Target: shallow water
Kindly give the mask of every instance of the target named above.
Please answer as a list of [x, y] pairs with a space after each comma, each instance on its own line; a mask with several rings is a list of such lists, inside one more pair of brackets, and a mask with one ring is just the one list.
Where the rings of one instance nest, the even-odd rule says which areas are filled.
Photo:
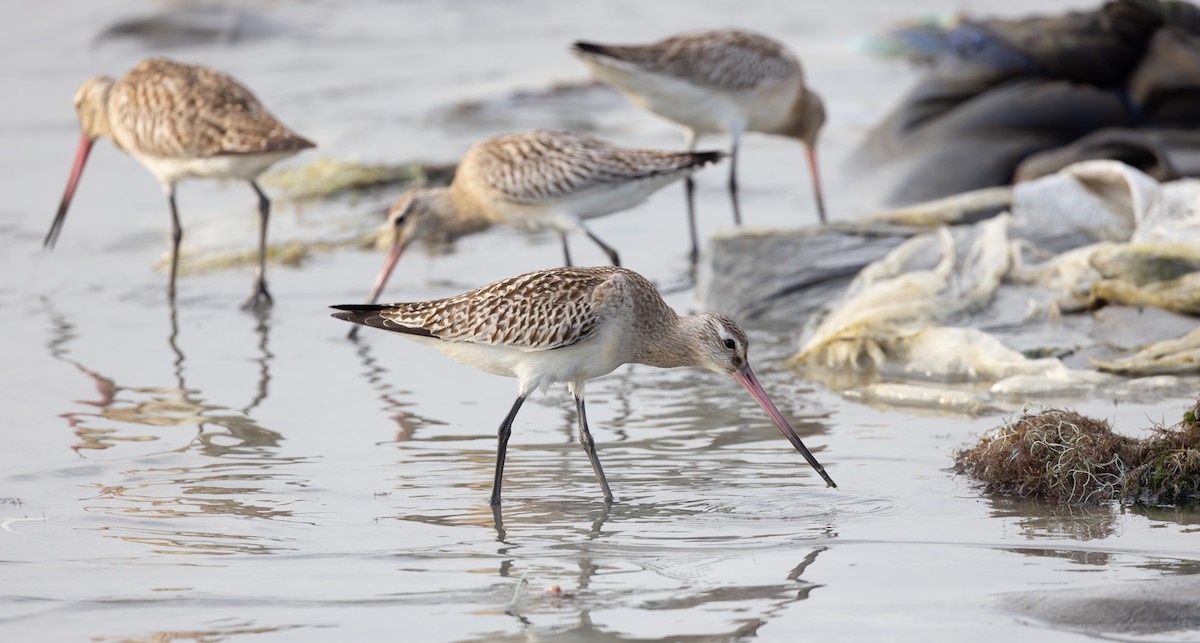
[[[5, 329], [0, 401], [5, 416], [0, 477], [0, 632], [8, 640], [729, 640], [734, 638], [856, 640], [1049, 640], [1083, 636], [1029, 625], [995, 606], [1002, 592], [1092, 586], [1200, 572], [1196, 511], [1058, 507], [986, 497], [948, 470], [952, 454], [1000, 419], [906, 414], [864, 407], [782, 370], [796, 343], [788, 334], [753, 332], [752, 359], [767, 389], [841, 487], [827, 490], [740, 388], [711, 373], [625, 368], [588, 386], [589, 420], [618, 503], [606, 509], [574, 434], [574, 410], [564, 389], [533, 397], [519, 415], [509, 451], [502, 515], [488, 508], [496, 426], [513, 399], [514, 383], [459, 366], [414, 343], [373, 331], [351, 343], [325, 306], [361, 300], [382, 257], [352, 249], [316, 255], [301, 268], [270, 267], [276, 307], [260, 317], [236, 309], [251, 284], [250, 268], [181, 277], [178, 307], [165, 303], [165, 275], [151, 268], [166, 248], [167, 209], [150, 175], [105, 142], [96, 147], [56, 251], [40, 250], [78, 133], [68, 99], [81, 78], [99, 71], [119, 73], [152, 51], [223, 68], [249, 84], [280, 119], [319, 142], [321, 155], [370, 161], [454, 160], [471, 141], [491, 133], [534, 126], [583, 127], [627, 144], [678, 146], [677, 132], [610, 96], [526, 102], [505, 97], [585, 76], [563, 48], [573, 38], [643, 41], [670, 31], [732, 22], [728, 5], [686, 3], [607, 3], [572, 6], [533, 1], [437, 3], [432, 1], [246, 4], [280, 29], [261, 40], [149, 50], [132, 40], [91, 41], [106, 25], [170, 5], [130, 2], [22, 6], [23, 19], [0, 23], [0, 73], [11, 98], [0, 103], [0, 172], [8, 189], [0, 213], [0, 321]], [[797, 48], [833, 114], [822, 147], [832, 217], [855, 215], [853, 180], [836, 171], [852, 145], [915, 76], [905, 65], [868, 58], [846, 44], [873, 27], [918, 14], [955, 9], [1021, 11], [1040, 2], [852, 4], [835, 15], [777, 15], [779, 3], [738, 3], [736, 23], [774, 33]], [[560, 260], [556, 239], [498, 230], [462, 241], [453, 255], [405, 257], [388, 292], [396, 300], [440, 296]], [[754, 225], [810, 225], [816, 219], [798, 145], [751, 136], [741, 163], [744, 216]], [[679, 283], [686, 249], [680, 192], [670, 187], [630, 213], [595, 221], [595, 228], [632, 266], [662, 284]], [[252, 194], [245, 186], [192, 183], [179, 190], [186, 245], [198, 252], [252, 246], [256, 223]], [[388, 193], [323, 204], [277, 204], [271, 240], [347, 238], [374, 225]], [[1188, 399], [1143, 404], [1078, 401], [1075, 407], [1130, 432], [1179, 417]], [[700, 212], [706, 232], [729, 223], [722, 168], [700, 177]], [[686, 288], [668, 298], [681, 311], [695, 307]], [[576, 241], [580, 260], [601, 261], [595, 247]]]

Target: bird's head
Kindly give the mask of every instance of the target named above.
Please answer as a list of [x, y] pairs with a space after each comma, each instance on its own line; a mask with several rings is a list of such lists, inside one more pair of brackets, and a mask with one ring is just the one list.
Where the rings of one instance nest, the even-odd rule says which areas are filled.
[[88, 78], [80, 85], [73, 98], [73, 105], [81, 126], [82, 132], [88, 139], [93, 140], [101, 136], [109, 134], [109, 124], [107, 112], [107, 101], [114, 83], [113, 78], [103, 75], [99, 75]]
[[439, 208], [445, 188], [413, 188], [403, 193], [389, 206], [385, 223], [380, 227], [376, 246], [381, 249], [390, 249], [399, 245], [402, 250], [415, 241], [429, 239], [436, 236], [439, 226]]
[[698, 364], [704, 368], [736, 379], [738, 372], [747, 366], [748, 339], [740, 327], [730, 317], [717, 313], [707, 313], [700, 316], [701, 330], [699, 340], [693, 347], [697, 354]]
[[816, 155], [816, 142], [820, 131], [825, 121], [825, 110], [823, 102], [819, 95], [806, 87], [793, 106], [788, 125], [782, 133], [800, 140], [805, 147], [819, 218], [823, 225], [827, 220]]
[[803, 443], [790, 424], [770, 399], [750, 367], [747, 356], [748, 340], [741, 328], [729, 317], [716, 313], [708, 313], [698, 317], [701, 323], [698, 340], [692, 344], [697, 354], [699, 365], [712, 371], [726, 375], [740, 384], [766, 412], [776, 426], [825, 481], [829, 487], [837, 486], [815, 457]]
[[432, 237], [436, 237], [442, 228], [448, 196], [446, 188], [415, 188], [407, 191], [395, 200], [388, 209], [386, 222], [381, 227], [377, 236], [377, 246], [385, 250], [387, 254], [384, 264], [377, 276], [367, 303], [375, 303], [401, 256], [409, 245], [418, 240], [428, 240]]
[[826, 121], [826, 113], [823, 101], [819, 95], [810, 89], [805, 88], [790, 110], [790, 115], [785, 129], [780, 133], [800, 141], [809, 148], [814, 148], [820, 131]]
[[92, 77], [84, 81], [77, 90], [73, 99], [73, 103], [82, 131], [69, 179], [53, 223], [44, 241], [45, 248], [53, 247], [60, 233], [75, 190], [95, 140], [101, 136], [111, 134], [107, 111], [107, 103], [114, 81], [109, 77], [100, 75]]

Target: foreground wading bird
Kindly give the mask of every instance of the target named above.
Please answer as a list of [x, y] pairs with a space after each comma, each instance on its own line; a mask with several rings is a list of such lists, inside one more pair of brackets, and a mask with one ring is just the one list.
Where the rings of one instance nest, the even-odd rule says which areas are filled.
[[[806, 148], [819, 217], [823, 224], [826, 218], [815, 154], [816, 139], [825, 119], [824, 104], [818, 95], [805, 85], [800, 61], [781, 43], [760, 34], [738, 30], [687, 32], [647, 45], [607, 45], [576, 41], [571, 49], [600, 80], [628, 96], [636, 104], [682, 126], [688, 149], [694, 149], [699, 136], [708, 133], [727, 133], [732, 137], [729, 184], [736, 224], [741, 223], [736, 174], [737, 154], [742, 134], [748, 131], [787, 136], [800, 140]], [[689, 177], [686, 188], [694, 255], [697, 251], [693, 201], [694, 183]]]
[[152, 57], [141, 62], [116, 82], [106, 76], [96, 76], [84, 81], [74, 96], [74, 105], [83, 133], [62, 200], [43, 246], [54, 246], [92, 145], [99, 136], [108, 136], [116, 146], [135, 158], [157, 178], [167, 196], [172, 216], [172, 255], [168, 295], [173, 301], [182, 233], [175, 201], [175, 184], [191, 176], [246, 180], [258, 196], [260, 216], [259, 253], [255, 287], [245, 307], [272, 303], [265, 281], [265, 254], [270, 202], [254, 180], [274, 163], [315, 145], [289, 130], [268, 113], [250, 91], [228, 75], [204, 67]]
[[619, 147], [595, 138], [557, 131], [537, 131], [493, 137], [475, 144], [465, 154], [449, 188], [417, 188], [402, 194], [391, 206], [381, 235], [391, 246], [367, 301], [374, 304], [404, 250], [416, 239], [450, 240], [498, 223], [526, 229], [550, 229], [560, 236], [566, 265], [572, 265], [566, 234], [581, 230], [604, 251], [614, 265], [619, 265], [618, 253], [585, 227], [584, 220], [629, 209], [662, 187], [722, 158], [722, 152], [673, 152]]
[[731, 318], [715, 313], [679, 316], [665, 303], [652, 284], [637, 273], [616, 267], [546, 269], [506, 279], [457, 296], [433, 301], [379, 305], [341, 305], [334, 317], [355, 323], [397, 332], [433, 347], [457, 361], [494, 374], [518, 378], [518, 396], [499, 428], [497, 456], [491, 503], [499, 505], [506, 448], [514, 418], [528, 395], [545, 385], [565, 381], [577, 404], [580, 440], [590, 461], [607, 503], [614, 499], [601, 467], [587, 423], [584, 402], [584, 382], [609, 373], [627, 362], [666, 368], [686, 366], [702, 367], [729, 376], [745, 387], [791, 443], [832, 488], [835, 484], [768, 397], [747, 363], [747, 337]]

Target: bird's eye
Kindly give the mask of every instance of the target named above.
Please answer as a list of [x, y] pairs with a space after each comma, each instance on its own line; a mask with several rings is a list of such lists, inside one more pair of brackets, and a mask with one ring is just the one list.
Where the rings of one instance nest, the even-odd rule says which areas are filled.
[[724, 340], [724, 345], [727, 349], [731, 349], [731, 350], [736, 348], [736, 342], [732, 339], [728, 338]]
[[406, 222], [408, 214], [397, 217], [394, 223], [394, 226], [397, 227], [403, 226]]

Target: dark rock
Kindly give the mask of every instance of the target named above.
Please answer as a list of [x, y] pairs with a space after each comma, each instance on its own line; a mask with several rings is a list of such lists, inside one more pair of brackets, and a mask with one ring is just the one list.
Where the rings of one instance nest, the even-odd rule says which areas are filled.
[[862, 268], [885, 255], [914, 233], [912, 229], [894, 226], [832, 225], [824, 227], [795, 230], [756, 230], [743, 228], [714, 236], [710, 241], [698, 288], [705, 309], [724, 312], [753, 327], [777, 326], [798, 329], [805, 319], [829, 300], [841, 293]]
[[1085, 159], [1112, 158], [1135, 166], [1162, 180], [1200, 175], [1200, 137], [1183, 133], [1200, 127], [1200, 10], [1185, 2], [1158, 2], [1151, 0], [1113, 0], [1092, 11], [1011, 20], [1001, 19], [969, 21], [946, 34], [951, 46], [939, 54], [929, 74], [869, 136], [856, 153], [853, 164], [861, 182], [879, 192], [882, 205], [903, 205], [1044, 175]]
[[1145, 582], [1131, 582], [1098, 587], [1005, 594], [999, 602], [1003, 608], [1019, 616], [1033, 619], [1051, 627], [1098, 634], [1156, 634], [1200, 629], [1200, 576], [1164, 578]]
[[123, 19], [108, 26], [96, 38], [97, 44], [113, 40], [132, 40], [150, 48], [160, 48], [214, 44], [228, 44], [272, 37], [284, 32], [284, 28], [276, 23], [248, 10], [223, 4], [201, 4], [175, 7], [154, 15]]

